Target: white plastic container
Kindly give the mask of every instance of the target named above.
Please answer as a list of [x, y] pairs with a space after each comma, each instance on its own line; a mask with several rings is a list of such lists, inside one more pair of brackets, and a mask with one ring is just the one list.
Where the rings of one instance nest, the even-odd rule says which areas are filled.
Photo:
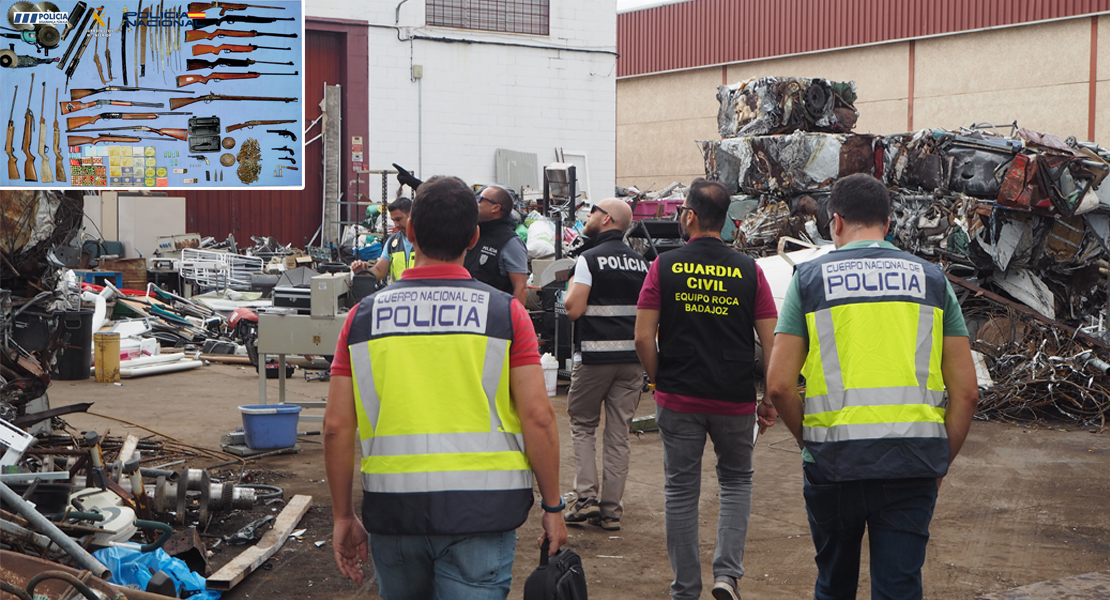
[[545, 353], [541, 358], [541, 365], [543, 369], [546, 389], [549, 397], [553, 397], [557, 395], [558, 360], [549, 353]]

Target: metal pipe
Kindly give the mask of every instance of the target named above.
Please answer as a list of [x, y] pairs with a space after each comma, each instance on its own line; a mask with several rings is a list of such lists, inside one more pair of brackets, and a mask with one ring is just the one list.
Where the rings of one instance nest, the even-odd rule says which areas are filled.
[[74, 575], [61, 571], [47, 571], [35, 576], [28, 582], [27, 589], [28, 594], [34, 595], [34, 589], [45, 580], [56, 579], [64, 581], [73, 587], [86, 598], [90, 600], [100, 600], [100, 596], [95, 593], [89, 586]]
[[110, 570], [40, 513], [5, 484], [0, 481], [0, 498], [39, 531], [47, 536], [72, 557], [83, 567], [102, 579], [108, 579], [111, 575]]

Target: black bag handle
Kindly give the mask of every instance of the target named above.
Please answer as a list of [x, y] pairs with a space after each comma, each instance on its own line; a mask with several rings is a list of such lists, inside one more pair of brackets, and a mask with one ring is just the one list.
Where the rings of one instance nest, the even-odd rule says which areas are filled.
[[544, 567], [548, 566], [549, 556], [550, 540], [545, 536], [544, 540], [541, 546], [541, 554], [539, 566]]

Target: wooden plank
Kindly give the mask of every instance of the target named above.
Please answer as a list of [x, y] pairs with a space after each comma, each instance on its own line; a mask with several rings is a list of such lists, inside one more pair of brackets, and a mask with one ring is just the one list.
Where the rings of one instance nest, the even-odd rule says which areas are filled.
[[125, 465], [134, 453], [139, 442], [139, 437], [133, 434], [129, 434], [126, 438], [118, 456], [118, 460]]
[[1110, 571], [1094, 572], [1076, 576], [1041, 582], [983, 596], [983, 600], [1105, 600], [1110, 599]]
[[282, 546], [311, 505], [312, 497], [307, 495], [295, 495], [278, 516], [272, 529], [263, 535], [257, 544], [247, 549], [206, 580], [208, 589], [223, 591], [230, 590], [277, 552]]

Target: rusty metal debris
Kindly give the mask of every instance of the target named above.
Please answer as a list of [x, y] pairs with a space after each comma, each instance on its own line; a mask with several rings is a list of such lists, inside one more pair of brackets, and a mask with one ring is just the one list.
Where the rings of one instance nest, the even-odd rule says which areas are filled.
[[[818, 244], [831, 243], [825, 206], [833, 183], [847, 174], [866, 173], [883, 180], [891, 191], [892, 217], [888, 239], [903, 249], [941, 265], [955, 281], [975, 347], [992, 382], [983, 388], [980, 417], [1028, 420], [1053, 419], [1105, 428], [1110, 405], [1110, 364], [1110, 345], [1107, 274], [1110, 269], [1110, 191], [1104, 180], [1110, 172], [1110, 151], [1096, 144], [1008, 125], [976, 124], [956, 130], [929, 129], [883, 136], [848, 133], [855, 122], [855, 84], [791, 78], [765, 78], [718, 88], [720, 140], [699, 141], [707, 178], [721, 181], [733, 196], [731, 215], [736, 248], [757, 257], [777, 254], [779, 240], [788, 237]], [[1003, 323], [1013, 335], [997, 338]], [[817, 103], [827, 109], [814, 118]]]

